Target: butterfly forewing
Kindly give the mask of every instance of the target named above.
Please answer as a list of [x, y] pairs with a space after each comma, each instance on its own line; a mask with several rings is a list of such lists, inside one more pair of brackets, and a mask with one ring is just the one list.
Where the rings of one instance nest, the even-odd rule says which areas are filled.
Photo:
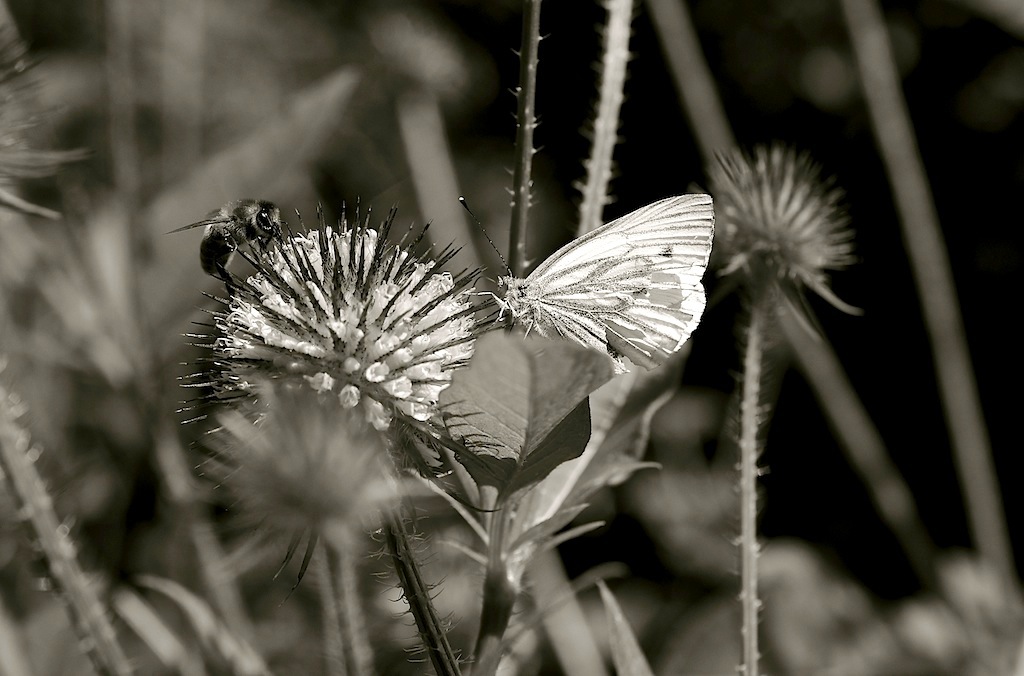
[[527, 315], [541, 333], [554, 334], [608, 352], [622, 371], [621, 356], [648, 369], [664, 362], [687, 340], [702, 316], [706, 298], [701, 283], [711, 250], [714, 218], [711, 196], [696, 194], [668, 198], [643, 207], [574, 240], [550, 257], [522, 283], [531, 291], [517, 302], [529, 304]]
[[[704, 194], [688, 194], [660, 200], [616, 219], [572, 241], [542, 263], [528, 278], [531, 282], [543, 278], [550, 282], [549, 276], [559, 278], [578, 264], [592, 262], [597, 259], [610, 258], [627, 253], [632, 257], [668, 253], [682, 263], [690, 263], [701, 267], [698, 282], [707, 264], [713, 233], [714, 215], [711, 196]], [[555, 275], [547, 275], [554, 269]]]

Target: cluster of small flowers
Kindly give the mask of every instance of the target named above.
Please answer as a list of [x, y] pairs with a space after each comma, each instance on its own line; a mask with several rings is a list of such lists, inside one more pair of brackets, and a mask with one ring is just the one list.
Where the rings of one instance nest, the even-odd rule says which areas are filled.
[[218, 371], [214, 384], [219, 398], [249, 395], [266, 380], [300, 381], [320, 394], [334, 394], [343, 410], [361, 406], [368, 421], [379, 431], [388, 429], [395, 414], [423, 423], [435, 416], [439, 393], [450, 383], [453, 371], [469, 361], [475, 337], [474, 308], [469, 299], [474, 273], [453, 274], [436, 271], [457, 252], [448, 247], [433, 261], [412, 253], [419, 239], [406, 246], [389, 244], [387, 240], [395, 215], [392, 210], [377, 231], [368, 227], [368, 218], [352, 225], [343, 219], [337, 230], [322, 223], [320, 229], [292, 235], [249, 258], [257, 271], [232, 289], [226, 309], [215, 316], [220, 335], [213, 344]]

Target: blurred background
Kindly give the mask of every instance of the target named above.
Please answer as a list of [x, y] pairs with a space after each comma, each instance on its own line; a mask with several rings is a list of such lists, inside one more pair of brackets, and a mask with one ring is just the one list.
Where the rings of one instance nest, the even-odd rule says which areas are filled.
[[[382, 212], [396, 203], [401, 224], [431, 222], [434, 242], [466, 242], [459, 266], [488, 265], [492, 279], [503, 271], [456, 199], [465, 196], [498, 248], [507, 247], [514, 121], [522, 6], [513, 0], [404, 2], [289, 0], [107, 0], [99, 2], [8, 0], [0, 12], [7, 73], [0, 80], [0, 188], [63, 217], [51, 220], [27, 207], [0, 210], [0, 350], [7, 358], [5, 381], [27, 404], [26, 424], [45, 452], [40, 462], [62, 516], [69, 518], [86, 566], [127, 582], [143, 572], [187, 580], [191, 562], [155, 447], [166, 437], [188, 447], [202, 437], [203, 423], [181, 426], [179, 379], [203, 353], [186, 339], [218, 285], [199, 270], [199, 230], [164, 236], [234, 198], [256, 197], [275, 201], [294, 224], [297, 209], [310, 224], [320, 203], [330, 221], [357, 200]], [[928, 339], [892, 199], [863, 99], [842, 10], [833, 0], [693, 0], [687, 4], [726, 112], [741, 147], [778, 140], [809, 152], [845, 192], [860, 264], [833, 276], [833, 289], [865, 315], [848, 317], [812, 299], [818, 318], [920, 513], [919, 536], [945, 585], [963, 591], [992, 654], [1016, 651], [1021, 617], [1012, 592], [977, 562], [937, 389]], [[1024, 182], [1024, 13], [1017, 3], [996, 0], [895, 0], [882, 3], [897, 65], [945, 237], [1016, 560], [1024, 556], [1024, 499], [1013, 483], [1024, 465], [1011, 428], [1023, 400], [1011, 293], [1020, 288], [1024, 243], [1019, 204]], [[924, 579], [881, 516], [800, 372], [778, 369], [778, 396], [762, 462], [766, 664], [778, 673], [995, 673], [964, 667], [963, 631], [937, 603], [936, 581]], [[738, 302], [727, 296], [711, 307], [694, 338], [681, 389], [653, 420], [648, 457], [665, 466], [600, 495], [585, 516], [608, 520], [606, 527], [562, 546], [562, 557], [571, 578], [609, 560], [626, 564], [613, 585], [658, 673], [731, 673], [736, 651], [734, 456], [729, 453], [730, 402], [738, 369]], [[596, 87], [603, 8], [596, 2], [547, 2], [543, 6], [534, 205], [529, 246], [538, 261], [573, 235]], [[707, 185], [705, 168], [645, 2], [638, 5], [608, 220], [656, 199]], [[39, 576], [15, 520], [7, 517], [0, 540], [0, 588], [7, 622], [23, 627], [38, 673], [75, 673], [81, 667], [60, 608], [36, 590]], [[316, 673], [316, 660], [296, 649], [317, 612], [302, 586], [282, 604], [292, 580], [269, 582], [281, 553], [239, 563], [247, 603], [262, 634], [293, 628], [266, 645], [277, 673]], [[226, 504], [211, 495], [216, 523], [229, 550], [245, 541]], [[526, 673], [560, 673], [556, 658], [538, 649]], [[384, 673], [419, 673], [397, 647]], [[476, 613], [477, 594], [450, 601], [457, 616]], [[846, 672], [807, 668], [826, 651]], [[446, 554], [433, 562], [458, 598]], [[388, 595], [395, 593], [371, 581], [366, 594]], [[583, 610], [599, 608], [587, 592]], [[62, 159], [50, 150], [81, 151]]]

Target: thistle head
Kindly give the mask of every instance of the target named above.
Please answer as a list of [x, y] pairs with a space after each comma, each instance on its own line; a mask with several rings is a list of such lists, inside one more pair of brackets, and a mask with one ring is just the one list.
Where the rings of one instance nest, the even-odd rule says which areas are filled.
[[273, 382], [260, 385], [253, 399], [218, 415], [220, 425], [213, 437], [212, 447], [217, 451], [214, 472], [239, 503], [239, 513], [276, 531], [300, 533], [310, 529], [328, 536], [342, 538], [345, 532], [361, 524], [363, 516], [394, 498], [394, 483], [386, 480], [381, 461], [385, 442], [383, 436], [368, 423], [359, 408], [340, 409], [332, 397], [292, 383]]
[[852, 230], [848, 226], [848, 218], [840, 206], [842, 191], [832, 185], [832, 180], [822, 180], [820, 167], [806, 154], [781, 145], [755, 147], [751, 155], [738, 150], [719, 156], [709, 172], [716, 205], [716, 253], [723, 258], [722, 275], [741, 275], [751, 290], [780, 288], [786, 298], [801, 297], [806, 287], [843, 312], [860, 313], [857, 309], [841, 301], [829, 287], [828, 271], [845, 268], [854, 262]]
[[289, 233], [263, 250], [244, 254], [256, 270], [245, 280], [235, 279], [224, 308], [215, 314], [214, 367], [210, 381], [218, 399], [252, 398], [258, 384], [267, 381], [285, 382], [333, 398], [340, 410], [358, 409], [373, 428], [387, 431], [395, 416], [423, 424], [436, 418], [438, 395], [450, 383], [453, 371], [468, 362], [475, 337], [474, 309], [469, 289], [476, 274], [453, 275], [439, 270], [457, 252], [448, 247], [435, 261], [412, 253], [417, 240], [406, 246], [390, 244], [387, 239], [394, 220], [393, 210], [377, 229], [369, 228], [369, 217], [351, 224], [344, 217], [337, 228], [325, 225], [302, 234]]

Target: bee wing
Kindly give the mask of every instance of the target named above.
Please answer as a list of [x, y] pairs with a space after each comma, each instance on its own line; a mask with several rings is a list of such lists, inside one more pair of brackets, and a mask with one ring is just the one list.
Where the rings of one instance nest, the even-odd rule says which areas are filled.
[[223, 218], [215, 218], [213, 219], [207, 219], [197, 222], [169, 231], [164, 234], [172, 234], [190, 229], [201, 227], [228, 222], [231, 219]]
[[604, 346], [615, 359], [623, 356], [648, 369], [663, 362], [683, 345], [697, 325], [705, 307], [705, 294], [701, 282], [710, 256], [714, 227], [713, 201], [709, 195], [695, 194], [662, 199], [609, 223], [566, 245], [534, 271], [526, 280], [536, 291], [537, 317], [557, 333], [592, 347]]

